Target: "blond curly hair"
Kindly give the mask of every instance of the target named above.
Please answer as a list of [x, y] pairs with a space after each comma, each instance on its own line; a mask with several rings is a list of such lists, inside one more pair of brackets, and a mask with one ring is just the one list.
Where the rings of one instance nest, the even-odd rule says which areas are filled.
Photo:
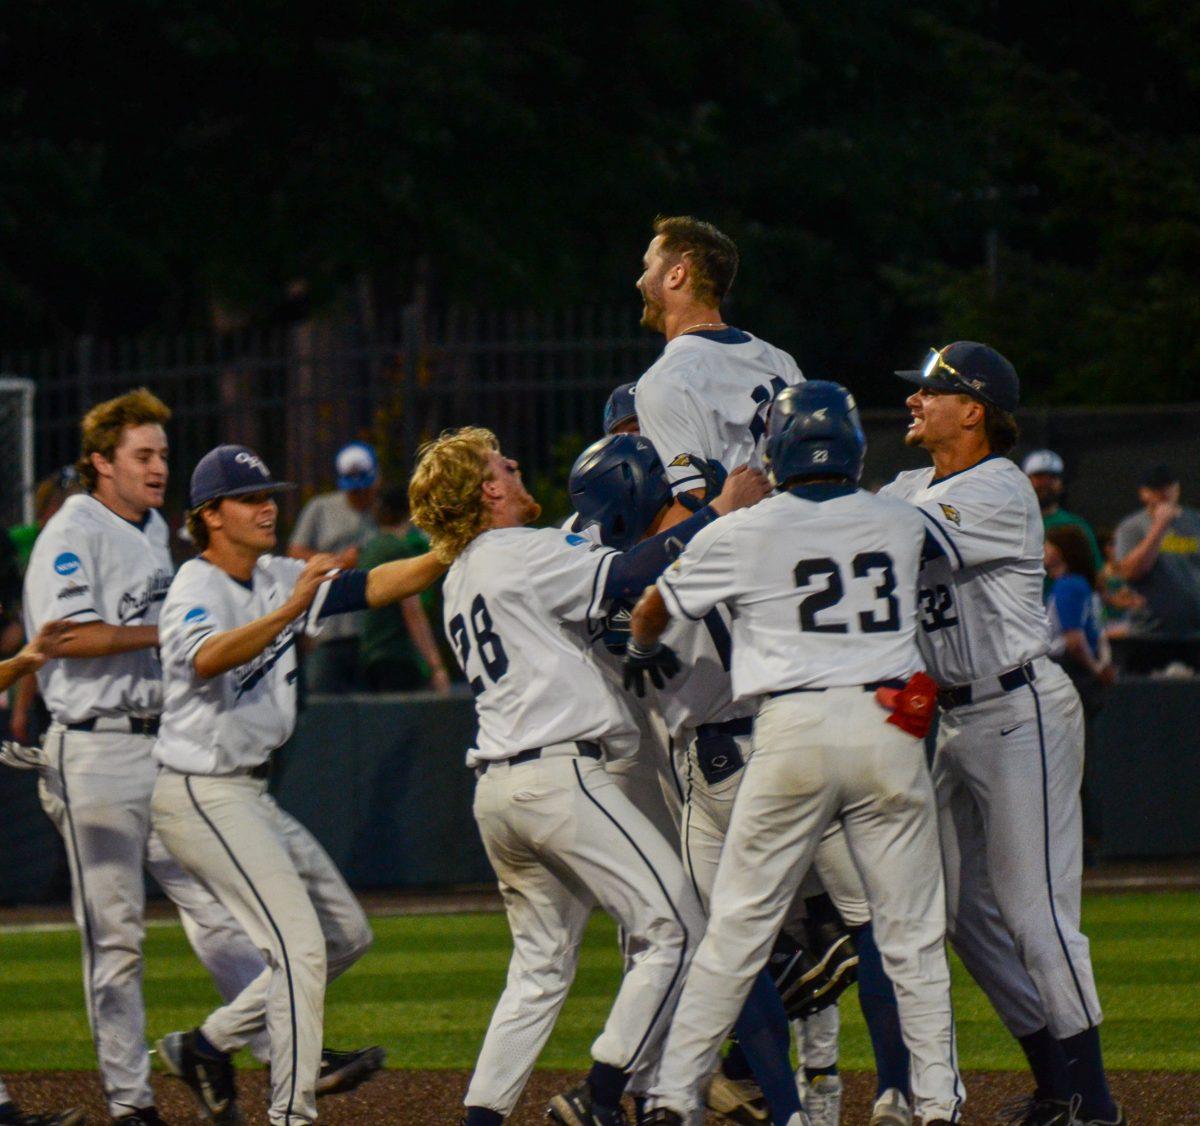
[[449, 564], [488, 526], [489, 514], [482, 495], [482, 484], [492, 477], [488, 456], [499, 449], [498, 439], [490, 430], [478, 427], [465, 427], [443, 432], [439, 437], [422, 445], [409, 486], [409, 502], [412, 521], [430, 536], [432, 552], [443, 562]]

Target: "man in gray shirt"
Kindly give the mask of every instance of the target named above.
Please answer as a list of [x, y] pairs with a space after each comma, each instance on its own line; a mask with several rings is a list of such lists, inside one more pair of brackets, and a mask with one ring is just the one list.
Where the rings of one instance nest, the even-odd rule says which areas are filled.
[[1200, 511], [1179, 504], [1180, 490], [1179, 477], [1166, 466], [1158, 465], [1144, 475], [1138, 492], [1144, 508], [1123, 519], [1115, 531], [1116, 570], [1147, 602], [1133, 613], [1130, 643], [1126, 648], [1126, 671], [1147, 673], [1179, 659], [1200, 671]]
[[[341, 449], [335, 457], [338, 491], [317, 495], [302, 509], [292, 534], [288, 555], [306, 560], [317, 552], [336, 555], [340, 568], [356, 567], [360, 547], [379, 532], [374, 512], [379, 485], [378, 463], [374, 449], [364, 442], [352, 442]], [[358, 651], [363, 614], [353, 613], [330, 618], [305, 662], [305, 682], [309, 692], [344, 693], [362, 689], [358, 675]]]

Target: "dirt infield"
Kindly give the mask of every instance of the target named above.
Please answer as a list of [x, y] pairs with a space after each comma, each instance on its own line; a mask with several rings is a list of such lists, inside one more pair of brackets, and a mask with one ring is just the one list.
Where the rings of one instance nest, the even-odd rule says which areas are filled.
[[[321, 1100], [321, 1122], [333, 1126], [451, 1126], [458, 1122], [468, 1074], [460, 1071], [388, 1071], [353, 1093]], [[1124, 1104], [1130, 1122], [1139, 1126], [1200, 1126], [1200, 1075], [1151, 1072], [1113, 1072], [1113, 1091]], [[13, 1095], [29, 1109], [47, 1110], [72, 1105], [85, 1107], [91, 1123], [107, 1123], [96, 1075], [82, 1072], [16, 1074], [8, 1078]], [[1020, 1073], [969, 1073], [968, 1098], [963, 1120], [967, 1126], [996, 1122], [999, 1108], [1008, 1100], [1026, 1092], [1026, 1078]], [[574, 1073], [536, 1071], [520, 1105], [509, 1121], [514, 1126], [544, 1124], [544, 1108], [549, 1097], [578, 1079]], [[202, 1121], [187, 1090], [176, 1080], [155, 1078], [159, 1109], [172, 1126], [188, 1126]], [[845, 1126], [862, 1126], [868, 1121], [874, 1076], [862, 1072], [845, 1074], [846, 1090], [842, 1119]], [[266, 1075], [259, 1071], [242, 1075], [239, 1080], [240, 1096], [249, 1126], [265, 1126]]]

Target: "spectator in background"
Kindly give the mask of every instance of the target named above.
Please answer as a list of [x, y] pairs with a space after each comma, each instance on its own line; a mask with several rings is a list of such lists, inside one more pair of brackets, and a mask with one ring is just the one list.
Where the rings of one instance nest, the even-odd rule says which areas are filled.
[[17, 525], [9, 529], [9, 537], [13, 542], [22, 574], [26, 568], [36, 538], [49, 519], [59, 510], [68, 497], [82, 490], [77, 471], [74, 465], [67, 465], [43, 479], [36, 486], [34, 497], [34, 524]]
[[[412, 691], [429, 686], [443, 695], [450, 690], [450, 681], [428, 617], [420, 596], [411, 596], [396, 604], [369, 610], [364, 613], [359, 649], [359, 666], [365, 686], [372, 692]], [[408, 519], [407, 491], [395, 486], [384, 491], [379, 502], [379, 533], [361, 549], [359, 567], [368, 569], [394, 560], [421, 555], [428, 550], [428, 540]]]
[[1079, 527], [1086, 539], [1093, 561], [1093, 571], [1099, 571], [1103, 564], [1103, 558], [1091, 526], [1083, 517], [1063, 509], [1060, 505], [1064, 490], [1064, 463], [1060, 455], [1050, 449], [1039, 449], [1028, 454], [1022, 464], [1022, 470], [1028, 477], [1038, 498], [1043, 520], [1044, 529], [1048, 532], [1051, 528], [1066, 526]]
[[1115, 537], [1112, 530], [1101, 531], [1098, 538], [1105, 561], [1100, 573], [1100, 591], [1105, 614], [1104, 632], [1109, 639], [1127, 636], [1130, 629], [1130, 613], [1145, 606], [1145, 599], [1134, 591], [1118, 571], [1115, 556]]
[[1084, 863], [1091, 866], [1101, 833], [1100, 809], [1093, 796], [1097, 791], [1094, 783], [1095, 721], [1103, 707], [1105, 690], [1116, 680], [1116, 672], [1103, 628], [1103, 611], [1098, 589], [1098, 575], [1087, 538], [1078, 526], [1061, 525], [1047, 530], [1044, 546], [1044, 565], [1051, 585], [1047, 597], [1047, 608], [1052, 634], [1050, 656], [1062, 666], [1075, 685], [1083, 704], [1085, 759], [1081, 793], [1083, 815]]
[[[360, 548], [378, 532], [374, 511], [378, 490], [378, 462], [373, 448], [364, 442], [352, 442], [341, 449], [334, 459], [338, 490], [313, 497], [302, 509], [292, 534], [288, 555], [305, 560], [318, 553], [334, 554], [340, 568], [358, 567]], [[359, 638], [363, 614], [359, 612], [329, 618], [306, 659], [304, 672], [307, 689], [315, 693], [345, 693], [361, 688], [358, 673]]]
[[1132, 612], [1130, 634], [1121, 641], [1120, 661], [1127, 672], [1150, 673], [1178, 661], [1194, 670], [1200, 667], [1200, 512], [1180, 505], [1179, 477], [1166, 465], [1155, 466], [1144, 475], [1138, 492], [1143, 508], [1122, 520], [1115, 531], [1115, 570], [1146, 603]]

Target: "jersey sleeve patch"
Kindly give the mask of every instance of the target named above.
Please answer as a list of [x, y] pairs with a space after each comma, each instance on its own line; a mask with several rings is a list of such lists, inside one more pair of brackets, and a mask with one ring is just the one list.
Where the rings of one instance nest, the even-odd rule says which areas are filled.
[[53, 563], [54, 571], [59, 575], [65, 577], [70, 576], [79, 571], [82, 565], [79, 556], [72, 552], [67, 551], [57, 555]]
[[943, 502], [939, 502], [939, 506], [945, 519], [957, 527], [961, 527], [962, 519], [960, 511], [952, 505]]
[[184, 613], [184, 622], [189, 625], [197, 625], [208, 621], [210, 616], [208, 610], [202, 606], [195, 606]]

